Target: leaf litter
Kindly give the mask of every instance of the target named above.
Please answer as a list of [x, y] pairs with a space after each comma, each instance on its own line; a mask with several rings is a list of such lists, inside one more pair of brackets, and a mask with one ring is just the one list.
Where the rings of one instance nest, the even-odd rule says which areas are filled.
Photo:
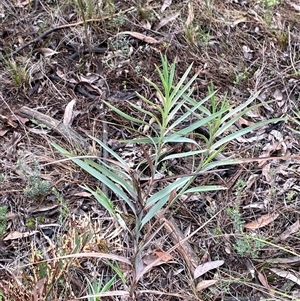
[[[144, 77], [158, 83], [155, 66], [160, 64], [159, 53], [165, 53], [171, 61], [177, 61], [176, 78], [180, 78], [192, 61], [195, 74], [200, 69], [192, 94], [198, 101], [206, 96], [209, 83], [214, 82], [219, 100], [226, 94], [230, 104], [241, 104], [258, 91], [257, 104], [263, 104], [239, 117], [230, 130], [254, 125], [259, 121], [285, 116], [286, 120], [254, 130], [226, 146], [222, 152], [223, 157], [242, 158], [240, 167], [226, 166], [224, 171], [198, 176], [195, 185], [214, 185], [230, 187], [225, 191], [194, 193], [181, 197], [145, 229], [148, 244], [139, 260], [139, 291], [166, 292], [161, 300], [172, 300], [170, 294], [175, 292], [182, 300], [197, 300], [207, 296], [211, 299], [237, 296], [242, 299], [253, 295], [257, 298], [280, 297], [281, 281], [290, 280], [299, 285], [299, 276], [296, 268], [298, 257], [287, 256], [285, 250], [298, 250], [299, 221], [298, 217], [299, 197], [299, 116], [298, 112], [299, 90], [299, 18], [299, 4], [295, 1], [272, 2], [274, 6], [258, 1], [193, 1], [183, 2], [167, 1], [148, 1], [145, 5], [133, 7], [125, 1], [117, 1], [113, 14], [106, 6], [98, 15], [95, 5], [95, 15], [87, 19], [88, 40], [84, 37], [82, 16], [74, 5], [44, 3], [35, 7], [27, 1], [21, 3], [1, 4], [0, 59], [0, 131], [1, 151], [0, 166], [1, 206], [6, 205], [15, 217], [9, 223], [5, 236], [1, 237], [1, 264], [9, 262], [13, 270], [20, 270], [19, 258], [11, 255], [23, 251], [22, 256], [41, 262], [35, 251], [41, 251], [43, 258], [52, 258], [58, 251], [72, 258], [72, 252], [77, 252], [76, 265], [71, 267], [73, 281], [63, 272], [69, 295], [80, 297], [81, 290], [86, 284], [75, 271], [79, 268], [81, 275], [101, 277], [101, 270], [110, 276], [114, 274], [103, 256], [100, 261], [87, 258], [90, 253], [78, 249], [108, 248], [111, 261], [122, 259], [126, 267], [122, 271], [132, 278], [130, 242], [124, 229], [134, 228], [130, 214], [112, 193], [109, 197], [117, 204], [127, 227], [119, 228], [113, 220], [88, 193], [80, 188], [83, 183], [93, 187], [100, 186], [68, 161], [57, 163], [58, 156], [50, 146], [53, 141], [80, 152], [73, 144], [63, 139], [56, 125], [63, 123], [82, 136], [102, 136], [103, 122], [108, 125], [108, 138], [115, 143], [118, 152], [133, 168], [143, 154], [140, 149], [118, 142], [137, 134], [130, 130], [131, 125], [105, 108], [101, 100], [102, 94], [133, 93], [139, 89], [142, 95], [154, 102], [159, 102]], [[15, 284], [19, 295], [41, 297], [48, 284], [43, 277], [31, 285], [28, 277], [22, 287], [17, 286], [15, 276], [4, 269], [1, 273], [0, 289], [12, 300], [17, 292], [7, 289]], [[40, 205], [37, 200], [23, 196], [29, 181], [25, 171], [28, 165], [35, 175], [48, 179], [60, 194], [49, 193]], [[246, 259], [236, 251], [237, 246], [254, 248], [244, 234], [251, 231], [276, 245], [257, 247], [258, 258], [246, 253], [255, 268], [254, 277], [247, 277]], [[55, 127], [45, 130], [28, 117], [24, 118], [19, 112], [24, 105], [57, 121]], [[137, 111], [127, 102], [132, 101], [146, 108], [146, 104], [131, 96], [130, 100], [122, 101], [122, 97], [111, 100], [124, 113], [136, 118]], [[165, 166], [169, 176], [184, 173], [188, 165], [179, 158], [174, 158], [172, 166]], [[129, 295], [121, 282], [106, 296]], [[155, 121], [148, 120], [142, 127], [146, 135], [155, 129]], [[189, 273], [194, 269], [201, 278], [192, 289]], [[63, 227], [52, 227], [54, 235], [45, 236], [41, 226], [56, 225]], [[38, 280], [36, 271], [27, 267], [25, 273]], [[73, 42], [86, 47], [87, 51], [82, 51], [71, 46]], [[49, 262], [46, 272], [54, 272], [59, 269]], [[147, 254], [153, 256], [147, 269], [144, 264]], [[202, 254], [208, 254], [207, 262], [200, 265]], [[101, 150], [94, 148], [94, 154], [101, 157]], [[29, 76], [17, 78], [26, 69]], [[269, 276], [261, 262], [268, 263]], [[151, 176], [145, 173], [140, 185]], [[48, 13], [54, 9], [59, 12], [55, 16]], [[158, 180], [156, 189], [164, 188]], [[33, 220], [35, 229], [30, 229], [29, 224]], [[79, 114], [70, 106], [75, 103]], [[242, 231], [237, 225], [240, 221], [243, 225]], [[296, 294], [296, 289], [292, 288], [290, 295]], [[59, 235], [65, 243], [59, 244]], [[100, 45], [104, 51], [96, 52]], [[99, 63], [103, 69], [99, 76]], [[213, 263], [222, 263], [220, 268]], [[70, 61], [72, 55], [78, 59]], [[117, 43], [112, 45], [117, 36]]]

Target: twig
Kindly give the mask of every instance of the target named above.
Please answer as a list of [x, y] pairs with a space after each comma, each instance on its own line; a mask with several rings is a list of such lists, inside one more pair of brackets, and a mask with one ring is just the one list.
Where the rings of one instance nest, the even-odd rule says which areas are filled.
[[192, 275], [194, 272], [196, 267], [201, 264], [200, 258], [199, 258], [190, 245], [188, 241], [185, 240], [185, 237], [176, 224], [175, 220], [172, 218], [165, 218], [165, 217], [162, 210], [161, 210], [156, 214], [156, 218], [161, 222], [164, 222], [164, 225], [166, 230], [171, 236], [174, 243], [175, 244], [179, 243], [178, 250], [180, 252], [188, 266], [191, 273]]
[[[102, 18], [96, 18], [88, 19], [84, 21], [79, 21], [79, 22], [61, 25], [57, 27], [52, 28], [46, 31], [40, 35], [36, 38], [21, 46], [17, 49], [9, 54], [2, 56], [2, 58], [5, 58], [10, 57], [18, 53], [29, 46], [38, 42], [50, 34], [56, 31], [66, 28], [68, 28], [88, 23], [93, 22], [102, 21], [111, 18], [112, 16], [106, 16]], [[136, 9], [133, 7], [130, 8], [125, 10], [115, 14], [114, 13], [113, 17], [127, 12]]]
[[41, 124], [43, 124], [64, 137], [67, 140], [73, 143], [75, 143], [76, 146], [80, 146], [86, 148], [89, 146], [87, 141], [79, 134], [74, 130], [68, 126], [67, 126], [61, 122], [53, 118], [25, 106], [24, 106], [20, 109], [20, 113], [24, 116], [29, 118], [34, 119]]

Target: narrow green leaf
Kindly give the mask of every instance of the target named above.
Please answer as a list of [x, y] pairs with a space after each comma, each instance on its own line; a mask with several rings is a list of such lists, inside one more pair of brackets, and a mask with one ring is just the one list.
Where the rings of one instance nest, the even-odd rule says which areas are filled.
[[283, 118], [277, 118], [273, 119], [266, 120], [259, 122], [256, 124], [240, 130], [231, 134], [226, 136], [218, 141], [214, 144], [212, 145], [211, 150], [217, 149], [218, 148], [222, 145], [239, 137], [247, 133], [248, 133], [257, 128], [271, 123], [286, 120]]
[[187, 138], [180, 135], [178, 135], [175, 131], [175, 133], [168, 136], [163, 139], [163, 143], [190, 143], [198, 146], [197, 142], [193, 139]]
[[140, 230], [144, 227], [146, 223], [150, 221], [161, 208], [168, 202], [169, 196], [170, 195], [166, 195], [162, 197], [153, 205], [153, 206], [149, 211], [143, 218], [141, 222], [141, 226], [139, 230]]
[[130, 169], [128, 165], [125, 160], [123, 160], [120, 156], [104, 143], [100, 140], [94, 137], [89, 135], [89, 137], [99, 144], [102, 148], [103, 148], [119, 162], [123, 165], [124, 168], [127, 172]]
[[[191, 115], [197, 110], [201, 107], [202, 107], [203, 102], [201, 100], [199, 103], [195, 103], [193, 107], [191, 108], [186, 107], [187, 111], [171, 125], [169, 126], [168, 130], [170, 130], [175, 127], [179, 124], [181, 123]], [[211, 94], [204, 99], [204, 102], [208, 100], [211, 96]], [[206, 115], [211, 115], [210, 113]], [[184, 100], [186, 100], [185, 97]]]
[[178, 135], [186, 136], [187, 135], [194, 131], [196, 129], [204, 125], [221, 115], [227, 110], [225, 109], [223, 110], [221, 110], [215, 113], [200, 120], [196, 122], [195, 122], [189, 126], [184, 128], [176, 133]]
[[231, 119], [233, 115], [234, 115], [239, 112], [243, 111], [244, 107], [245, 108], [257, 98], [260, 93], [260, 91], [258, 91], [250, 97], [246, 102], [244, 102], [235, 108], [229, 111], [229, 113], [224, 116], [221, 121], [221, 123], [226, 123], [224, 122], [228, 119]]
[[[240, 117], [244, 115], [249, 111], [259, 107], [263, 105], [264, 104], [260, 103], [245, 109], [242, 111], [234, 115], [231, 110], [226, 116], [228, 117], [226, 119], [230, 118], [227, 122], [222, 124], [222, 125], [218, 130], [215, 135], [217, 137], [224, 133], [227, 129], [231, 127], [231, 125], [235, 123]], [[220, 122], [220, 123], [224, 122], [222, 120], [226, 120], [223, 118]]]
[[126, 283], [126, 280], [124, 275], [120, 268], [118, 263], [115, 260], [112, 264], [110, 261], [107, 261], [107, 263], [111, 268], [112, 270], [116, 272], [116, 273], [123, 283]]
[[192, 98], [184, 93], [183, 98], [189, 102], [193, 107], [198, 105], [199, 104], [201, 105], [197, 108], [206, 115], [208, 116], [212, 114], [206, 107], [200, 106], [202, 105], [214, 96], [216, 92], [215, 92], [211, 94], [210, 94], [203, 99], [199, 100], [201, 101], [196, 101]]
[[149, 143], [156, 144], [160, 142], [160, 139], [156, 137], [146, 137], [144, 138], [139, 138], [124, 140], [120, 140], [120, 142], [129, 143], [135, 143], [139, 144], [137, 143], [144, 144]]
[[206, 171], [214, 169], [217, 167], [221, 166], [234, 165], [242, 164], [244, 162], [240, 159], [224, 159], [226, 160], [218, 161], [212, 161], [203, 167], [202, 171]]
[[146, 203], [145, 209], [149, 208], [150, 207], [160, 200], [166, 196], [170, 197], [169, 196], [170, 194], [173, 190], [177, 190], [179, 189], [183, 186], [190, 180], [191, 176], [187, 177], [185, 177], [178, 179], [174, 182], [170, 184], [166, 187], [156, 193], [149, 198]]
[[136, 212], [135, 207], [131, 200], [128, 197], [125, 192], [121, 189], [105, 176], [98, 171], [87, 164], [81, 160], [77, 159], [75, 159], [71, 157], [71, 160], [95, 178], [101, 183], [103, 183], [115, 193], [119, 196], [129, 205], [131, 209], [134, 213]]
[[195, 156], [199, 154], [207, 153], [209, 151], [207, 150], [199, 150], [195, 151], [192, 151], [180, 153], [172, 154], [167, 156], [163, 158], [160, 162], [179, 158], [184, 158], [192, 156]]
[[114, 275], [103, 287], [101, 290], [101, 293], [107, 292], [114, 283], [116, 278], [116, 275]]
[[183, 195], [188, 193], [201, 192], [215, 191], [220, 190], [226, 190], [227, 188], [222, 186], [214, 185], [208, 185], [206, 186], [193, 187], [189, 189], [188, 189], [185, 191], [184, 191]]
[[164, 94], [163, 93], [157, 85], [148, 79], [146, 77], [145, 80], [148, 84], [149, 83], [153, 88], [154, 86], [154, 88], [161, 97], [162, 98], [164, 98]]
[[123, 198], [126, 199], [128, 198], [126, 194], [110, 180], [107, 177], [85, 162], [81, 160], [77, 159], [72, 159], [73, 163], [74, 162], [83, 169], [99, 181], [107, 186], [113, 191], [118, 194]]
[[[110, 179], [115, 183], [118, 184], [125, 190], [133, 197], [137, 196], [135, 195], [137, 194], [132, 185], [131, 185], [121, 177], [119, 176], [118, 175], [116, 171], [114, 171], [114, 172], [103, 166], [91, 160], [86, 160], [87, 165], [88, 164], [99, 171]], [[126, 174], [126, 177], [130, 180], [132, 180], [130, 176]]]
[[[151, 112], [146, 110], [139, 106], [132, 103], [128, 103], [137, 110], [149, 116], [155, 120], [155, 122], [157, 122], [160, 126], [161, 124], [161, 123], [159, 119]], [[158, 111], [161, 111], [161, 108], [159, 106], [155, 105], [155, 109], [156, 107]]]
[[[179, 110], [183, 108], [183, 105], [185, 102], [184, 98], [182, 101], [177, 104], [175, 108], [174, 108], [168, 113], [166, 117], [167, 119], [167, 124], [172, 120]], [[170, 130], [170, 127], [169, 128]]]
[[183, 97], [183, 96], [186, 92], [190, 88], [192, 84], [195, 80], [197, 78], [197, 74], [195, 75], [194, 75], [190, 81], [180, 90], [178, 92], [175, 96], [174, 94], [174, 98], [172, 98], [172, 102], [173, 104], [177, 103], [179, 99]]
[[[191, 70], [191, 69], [193, 65], [192, 63], [186, 70], [182, 77], [173, 90], [170, 96], [170, 99], [174, 100], [174, 102], [176, 102], [178, 98], [182, 96], [184, 93], [191, 85], [195, 80], [197, 76], [197, 74], [194, 75], [182, 89], [182, 86], [183, 84]], [[178, 96], [179, 95], [181, 96]]]
[[142, 120], [135, 118], [129, 115], [115, 107], [108, 102], [107, 101], [103, 101], [106, 105], [119, 115], [128, 120], [132, 122], [134, 122], [140, 124], [146, 124], [146, 122]]
[[98, 190], [97, 192], [88, 187], [89, 186], [83, 185], [85, 186], [79, 186], [90, 192], [99, 203], [113, 216], [116, 216], [116, 213], [113, 204], [107, 197], [103, 192], [103, 191], [98, 188]]

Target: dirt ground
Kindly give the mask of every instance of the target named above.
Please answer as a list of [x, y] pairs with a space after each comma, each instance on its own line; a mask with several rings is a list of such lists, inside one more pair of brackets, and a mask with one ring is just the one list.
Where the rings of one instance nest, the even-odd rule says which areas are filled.
[[[101, 300], [87, 295], [103, 292], [102, 300], [299, 300], [300, 230], [299, 216], [300, 166], [299, 144], [300, 60], [300, 2], [296, 0], [262, 0], [116, 1], [74, 0], [58, 1], [38, 0], [32, 1], [0, 0], [0, 266], [0, 300]], [[198, 72], [191, 95], [197, 102], [206, 97], [212, 84], [219, 102], [226, 96], [231, 106], [237, 107], [257, 92], [256, 107], [234, 124], [240, 129], [274, 117], [283, 119], [256, 129], [227, 145], [222, 151], [223, 158], [243, 158], [245, 163], [225, 167], [223, 173], [209, 173], [197, 178], [196, 185], [222, 185], [226, 190], [203, 193], [164, 207], [163, 214], [149, 221], [141, 234], [140, 242], [147, 243], [141, 255], [137, 251], [131, 233], [135, 227], [131, 210], [110, 191], [108, 195], [127, 225], [127, 229], [121, 227], [108, 212], [83, 186], [95, 189], [103, 185], [54, 148], [55, 143], [77, 156], [103, 156], [101, 149], [88, 136], [97, 137], [134, 167], [145, 154], [140, 145], [118, 143], [123, 139], [133, 139], [139, 136], [137, 126], [103, 104], [103, 99], [130, 116], [143, 118], [129, 103], [151, 110], [135, 93], [155, 102], [158, 98], [148, 80], [162, 86], [155, 66], [162, 66], [161, 55], [176, 63], [175, 84], [179, 81], [189, 66], [193, 64], [188, 80]], [[167, 166], [169, 177], [183, 174], [187, 167], [185, 161], [177, 160], [173, 166]], [[137, 253], [144, 267], [150, 267], [141, 277], [137, 277]], [[205, 270], [196, 277], [192, 274], [201, 268]], [[112, 283], [105, 295], [105, 286], [111, 279]], [[164, 181], [154, 188], [164, 189]], [[146, 181], [139, 177], [137, 186]]]

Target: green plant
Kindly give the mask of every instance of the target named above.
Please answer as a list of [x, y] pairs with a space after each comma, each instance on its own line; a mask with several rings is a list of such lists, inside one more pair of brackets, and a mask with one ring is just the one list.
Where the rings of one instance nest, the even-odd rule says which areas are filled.
[[210, 30], [200, 29], [198, 25], [190, 24], [187, 26], [185, 26], [184, 30], [185, 36], [190, 45], [195, 45], [198, 43], [199, 43], [204, 46], [208, 46], [211, 39], [211, 35], [209, 31]]
[[143, 21], [150, 21], [152, 17], [153, 13], [150, 9], [146, 6], [144, 1], [138, 1], [137, 4], [137, 12], [139, 19], [141, 19]]
[[226, 212], [230, 217], [232, 221], [234, 230], [239, 233], [242, 233], [243, 229], [243, 226], [244, 222], [242, 219], [242, 215], [239, 211], [239, 207], [237, 206], [233, 207], [228, 207], [226, 208]]
[[64, 199], [57, 189], [54, 186], [51, 191], [55, 196], [60, 205], [60, 214], [59, 219], [62, 224], [65, 219], [66, 219], [69, 214], [69, 209]]
[[104, 285], [103, 274], [102, 272], [102, 276], [98, 281], [95, 277], [91, 283], [89, 279], [86, 279], [88, 284], [88, 293], [89, 291], [88, 301], [97, 301], [101, 300], [101, 297], [97, 296], [98, 295], [105, 292], [109, 290], [111, 286], [115, 283], [116, 279], [116, 275], [115, 275], [105, 284]]
[[239, 255], [242, 256], [246, 256], [252, 258], [257, 258], [259, 254], [259, 250], [265, 245], [264, 243], [258, 240], [253, 240], [252, 236], [247, 234], [243, 234], [240, 236], [238, 236], [234, 245], [234, 248]]
[[232, 221], [234, 230], [235, 230], [236, 234], [236, 238], [233, 247], [237, 253], [241, 256], [247, 256], [251, 258], [257, 258], [259, 250], [264, 246], [263, 242], [259, 240], [254, 240], [251, 235], [249, 235], [245, 233], [243, 233], [243, 228], [244, 222], [242, 219], [242, 215], [239, 211], [239, 206], [234, 206], [236, 207], [229, 207], [225, 210], [230, 217]]
[[236, 194], [238, 198], [240, 197], [244, 189], [245, 185], [245, 181], [242, 179], [238, 179], [235, 186], [236, 186]]
[[189, 24], [189, 25], [184, 27], [184, 33], [186, 38], [189, 43], [189, 44], [194, 45], [196, 44], [196, 40], [197, 34], [198, 26], [192, 25], [194, 24]]
[[12, 58], [10, 59], [3, 59], [4, 63], [5, 64], [10, 75], [12, 80], [17, 87], [28, 86], [30, 77], [29, 72], [29, 68], [28, 66], [29, 60], [25, 63], [19, 63]]
[[260, 0], [259, 2], [263, 4], [265, 8], [270, 9], [275, 7], [275, 6], [280, 4], [281, 2], [281, 0]]
[[298, 195], [298, 192], [294, 190], [290, 190], [292, 191], [289, 191], [286, 197], [286, 198], [288, 202], [293, 202], [291, 201], [295, 200]]
[[105, 14], [113, 14], [115, 10], [115, 6], [113, 1], [109, 0], [110, 1], [96, 0], [72, 0], [70, 4], [75, 4], [75, 7], [79, 13], [80, 16], [83, 17], [83, 20], [88, 19], [98, 18], [104, 15]]
[[240, 84], [240, 83], [248, 78], [248, 69], [246, 68], [244, 68], [244, 70], [236, 74], [235, 77], [234, 82], [233, 80], [234, 85], [236, 85]]
[[[192, 65], [188, 68], [176, 85], [175, 83], [175, 63], [170, 65], [165, 57], [162, 57], [162, 68], [157, 68], [161, 83], [161, 87], [147, 79], [146, 80], [156, 91], [159, 103], [150, 100], [141, 95], [138, 96], [150, 107], [151, 111], [128, 101], [127, 105], [137, 112], [136, 117], [131, 116], [120, 110], [109, 103], [105, 102], [108, 107], [135, 126], [131, 128], [139, 137], [123, 141], [138, 144], [145, 157], [132, 168], [122, 157], [97, 138], [90, 137], [113, 158], [111, 159], [98, 158], [97, 162], [89, 158], [81, 160], [53, 142], [54, 147], [99, 181], [115, 194], [117, 198], [126, 203], [134, 217], [134, 232], [130, 231], [134, 240], [134, 256], [135, 278], [131, 287], [133, 293], [135, 285], [146, 270], [140, 270], [141, 254], [148, 242], [141, 239], [143, 227], [156, 216], [160, 209], [167, 205], [171, 206], [180, 197], [191, 194], [224, 189], [223, 187], [211, 185], [197, 186], [193, 185], [195, 177], [219, 166], [230, 165], [243, 162], [237, 159], [214, 161], [216, 157], [225, 147], [227, 143], [261, 126], [280, 119], [267, 120], [235, 132], [230, 131], [232, 125], [249, 110], [261, 105], [249, 106], [258, 94], [254, 95], [236, 108], [232, 108], [225, 97], [222, 101], [218, 102], [212, 84], [209, 88], [209, 96], [199, 101], [192, 98], [192, 85], [198, 75], [196, 74], [188, 80]], [[119, 223], [124, 229], [128, 230], [129, 225], [125, 223], [121, 213], [117, 209], [115, 204], [100, 188], [94, 190], [85, 185], [81, 187], [89, 191], [99, 202]], [[187, 174], [170, 176], [163, 174], [161, 168], [164, 162], [171, 162], [175, 159], [189, 160], [191, 168]], [[181, 153], [171, 153], [166, 150], [170, 144], [175, 145], [180, 143], [189, 144], [192, 150]], [[140, 184], [140, 178], [145, 171], [150, 175], [147, 184], [143, 189]], [[196, 134], [194, 130], [205, 126], [210, 135]], [[134, 129], [139, 126], [149, 130], [142, 132]], [[154, 187], [160, 182], [162, 186], [159, 190]], [[148, 152], [143, 145], [147, 145]]]
[[7, 206], [0, 206], [0, 235], [1, 237], [4, 233], [5, 234], [8, 222], [7, 221], [7, 216], [6, 218], [7, 210]]
[[28, 180], [28, 184], [24, 190], [24, 192], [25, 196], [26, 196], [33, 199], [37, 201], [41, 201], [46, 197], [44, 196], [48, 195], [51, 190], [51, 186], [49, 182], [42, 180], [39, 176], [35, 175], [31, 176], [30, 176]]

